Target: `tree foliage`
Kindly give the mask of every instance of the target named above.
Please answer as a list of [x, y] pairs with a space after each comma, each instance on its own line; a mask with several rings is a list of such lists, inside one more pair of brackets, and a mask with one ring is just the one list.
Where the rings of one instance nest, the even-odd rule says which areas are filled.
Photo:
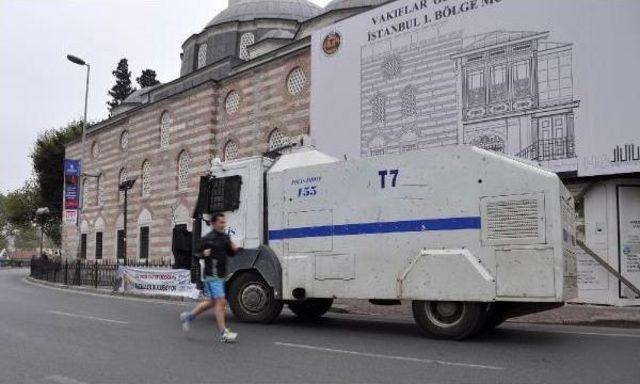
[[112, 73], [116, 80], [115, 84], [108, 93], [112, 99], [107, 102], [110, 112], [117, 106], [123, 102], [129, 95], [135, 91], [135, 88], [132, 88], [131, 76], [131, 72], [129, 71], [128, 60], [124, 58], [119, 61], [116, 69]]
[[[80, 137], [82, 133], [82, 121], [75, 121], [59, 129], [48, 130], [39, 135], [30, 156], [33, 163], [34, 182], [33, 189], [35, 193], [34, 204], [30, 207], [33, 212], [39, 207], [45, 207], [49, 208], [50, 213], [43, 223], [46, 235], [56, 244], [60, 244], [62, 213], [63, 209], [62, 204], [63, 199], [65, 144]], [[34, 221], [33, 213], [29, 220]]]
[[144, 69], [139, 77], [136, 78], [136, 81], [140, 86], [142, 88], [153, 86], [160, 84], [160, 82], [156, 79], [157, 75], [155, 71], [150, 69]]

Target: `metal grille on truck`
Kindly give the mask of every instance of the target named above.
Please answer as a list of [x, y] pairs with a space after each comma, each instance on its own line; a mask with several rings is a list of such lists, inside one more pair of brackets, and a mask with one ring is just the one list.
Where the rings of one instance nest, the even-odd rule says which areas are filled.
[[537, 239], [539, 236], [539, 229], [538, 200], [534, 198], [497, 201], [487, 203], [487, 238], [490, 240], [513, 239]]

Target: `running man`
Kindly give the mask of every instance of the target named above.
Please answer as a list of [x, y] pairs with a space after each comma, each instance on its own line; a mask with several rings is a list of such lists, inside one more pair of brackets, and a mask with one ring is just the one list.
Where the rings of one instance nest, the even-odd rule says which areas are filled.
[[201, 272], [203, 284], [203, 292], [206, 300], [200, 303], [190, 312], [184, 312], [180, 314], [180, 319], [184, 331], [189, 331], [191, 323], [195, 317], [209, 309], [214, 309], [217, 326], [220, 332], [220, 341], [225, 342], [235, 342], [238, 335], [226, 328], [225, 317], [226, 300], [225, 295], [225, 283], [227, 258], [235, 255], [239, 249], [233, 243], [225, 232], [227, 224], [224, 214], [216, 213], [207, 224], [211, 227], [211, 231], [202, 238], [200, 246], [200, 256], [204, 261], [204, 268]]

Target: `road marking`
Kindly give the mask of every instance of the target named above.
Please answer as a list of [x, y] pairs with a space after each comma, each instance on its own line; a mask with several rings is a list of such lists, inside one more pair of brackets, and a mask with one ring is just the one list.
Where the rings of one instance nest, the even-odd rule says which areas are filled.
[[275, 342], [274, 344], [278, 346], [319, 351], [326, 352], [344, 354], [357, 356], [377, 358], [404, 361], [442, 365], [469, 368], [492, 370], [504, 370], [504, 367], [486, 365], [463, 363], [446, 361], [399, 356], [368, 353], [337, 349], [327, 348], [309, 345], [297, 344], [281, 342]]
[[46, 311], [51, 314], [70, 317], [90, 320], [107, 322], [117, 324], [130, 324], [126, 321], [124, 321], [102, 318], [96, 317], [70, 313], [57, 311]]
[[50, 381], [52, 381], [61, 384], [88, 384], [68, 377], [57, 375], [51, 375], [53, 376], [48, 376], [44, 379]]

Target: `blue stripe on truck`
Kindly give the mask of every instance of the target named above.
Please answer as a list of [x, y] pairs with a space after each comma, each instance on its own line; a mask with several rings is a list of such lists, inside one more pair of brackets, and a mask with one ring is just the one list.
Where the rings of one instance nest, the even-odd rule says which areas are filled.
[[339, 236], [412, 232], [452, 230], [473, 229], [480, 229], [481, 225], [481, 221], [480, 217], [461, 217], [457, 218], [429, 219], [402, 221], [347, 224], [291, 228], [269, 231], [269, 240], [276, 240], [316, 237]]

